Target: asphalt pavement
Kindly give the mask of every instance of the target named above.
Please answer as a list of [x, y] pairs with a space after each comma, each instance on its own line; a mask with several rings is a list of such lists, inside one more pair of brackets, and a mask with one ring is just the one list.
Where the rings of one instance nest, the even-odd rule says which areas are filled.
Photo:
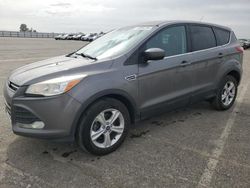
[[133, 127], [123, 145], [116, 151], [106, 156], [98, 157], [81, 151], [75, 144], [65, 143], [58, 143], [50, 141], [27, 138], [18, 136], [12, 133], [11, 125], [4, 111], [4, 100], [2, 92], [5, 81], [11, 71], [23, 65], [55, 56], [69, 53], [86, 44], [80, 41], [57, 41], [50, 39], [4, 38], [0, 38], [0, 159], [0, 188], [11, 187], [15, 188], [24, 187], [59, 187], [63, 188], [74, 187], [127, 187], [131, 188], [136, 187], [223, 187], [250, 187], [250, 58], [250, 50], [244, 51], [244, 73], [236, 103], [232, 109], [222, 112], [215, 111], [206, 101], [201, 103], [140, 122]]

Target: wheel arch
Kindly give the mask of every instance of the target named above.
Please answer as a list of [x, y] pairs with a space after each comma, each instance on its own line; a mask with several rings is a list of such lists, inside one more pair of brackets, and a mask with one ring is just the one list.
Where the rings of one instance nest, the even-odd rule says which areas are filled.
[[221, 67], [221, 68], [219, 72], [220, 72], [219, 76], [216, 78], [218, 78], [216, 84], [216, 88], [218, 87], [221, 81], [225, 76], [230, 75], [234, 77], [238, 82], [239, 85], [241, 80], [242, 74], [242, 68], [240, 64], [241, 63], [238, 63], [234, 61], [229, 61], [231, 62], [226, 62], [228, 63], [223, 65], [225, 66]]
[[229, 75], [232, 76], [236, 79], [239, 84], [241, 79], [241, 74], [238, 72], [240, 71], [232, 70], [226, 73], [228, 74], [225, 75]]
[[128, 94], [125, 92], [121, 90], [107, 90], [98, 93], [89, 98], [85, 103], [83, 103], [80, 109], [76, 115], [72, 128], [71, 132], [74, 137], [75, 137], [77, 129], [82, 119], [84, 114], [89, 107], [97, 101], [104, 98], [111, 98], [116, 99], [123, 103], [127, 108], [130, 116], [131, 122], [132, 124], [136, 122], [140, 117], [135, 100]]

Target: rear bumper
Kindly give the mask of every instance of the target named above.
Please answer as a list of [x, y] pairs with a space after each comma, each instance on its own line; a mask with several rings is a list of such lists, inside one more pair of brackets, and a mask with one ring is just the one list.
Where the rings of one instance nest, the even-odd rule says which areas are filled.
[[[16, 91], [11, 90], [6, 83], [4, 90], [4, 95], [6, 102], [6, 110], [10, 116], [12, 127], [13, 132], [18, 135], [36, 138], [57, 140], [68, 141], [74, 141], [74, 135], [73, 124], [74, 124], [77, 112], [80, 110], [81, 104], [69, 95], [68, 94], [64, 94], [52, 97], [28, 97], [24, 95], [25, 87], [21, 87]], [[44, 123], [44, 128], [24, 128], [24, 123], [26, 126], [34, 122], [38, 122], [36, 121]]]

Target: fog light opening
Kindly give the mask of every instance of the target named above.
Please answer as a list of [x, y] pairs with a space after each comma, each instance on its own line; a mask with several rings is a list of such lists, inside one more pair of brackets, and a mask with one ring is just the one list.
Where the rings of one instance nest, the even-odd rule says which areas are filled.
[[37, 122], [33, 122], [32, 124], [26, 124], [18, 123], [18, 126], [22, 128], [33, 129], [43, 129], [45, 125], [42, 121], [35, 121]]

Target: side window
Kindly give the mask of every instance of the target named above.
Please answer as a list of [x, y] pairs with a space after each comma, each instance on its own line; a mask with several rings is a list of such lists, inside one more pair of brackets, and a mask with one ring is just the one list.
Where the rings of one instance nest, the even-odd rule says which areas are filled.
[[204, 26], [197, 26], [191, 25], [193, 26], [190, 26], [191, 35], [192, 45], [192, 51], [196, 51], [210, 48], [215, 47], [216, 47], [216, 41], [212, 28]]
[[233, 42], [237, 42], [238, 40], [234, 32], [231, 32], [231, 41]]
[[226, 30], [217, 28], [214, 28], [215, 36], [216, 34], [217, 44], [218, 46], [223, 45], [228, 43], [230, 38], [230, 32]]
[[165, 50], [165, 56], [171, 56], [185, 53], [187, 52], [186, 33], [185, 26], [176, 26], [168, 28], [167, 28], [161, 31], [151, 38], [146, 44], [146, 49], [153, 48], [160, 48], [164, 50]]

